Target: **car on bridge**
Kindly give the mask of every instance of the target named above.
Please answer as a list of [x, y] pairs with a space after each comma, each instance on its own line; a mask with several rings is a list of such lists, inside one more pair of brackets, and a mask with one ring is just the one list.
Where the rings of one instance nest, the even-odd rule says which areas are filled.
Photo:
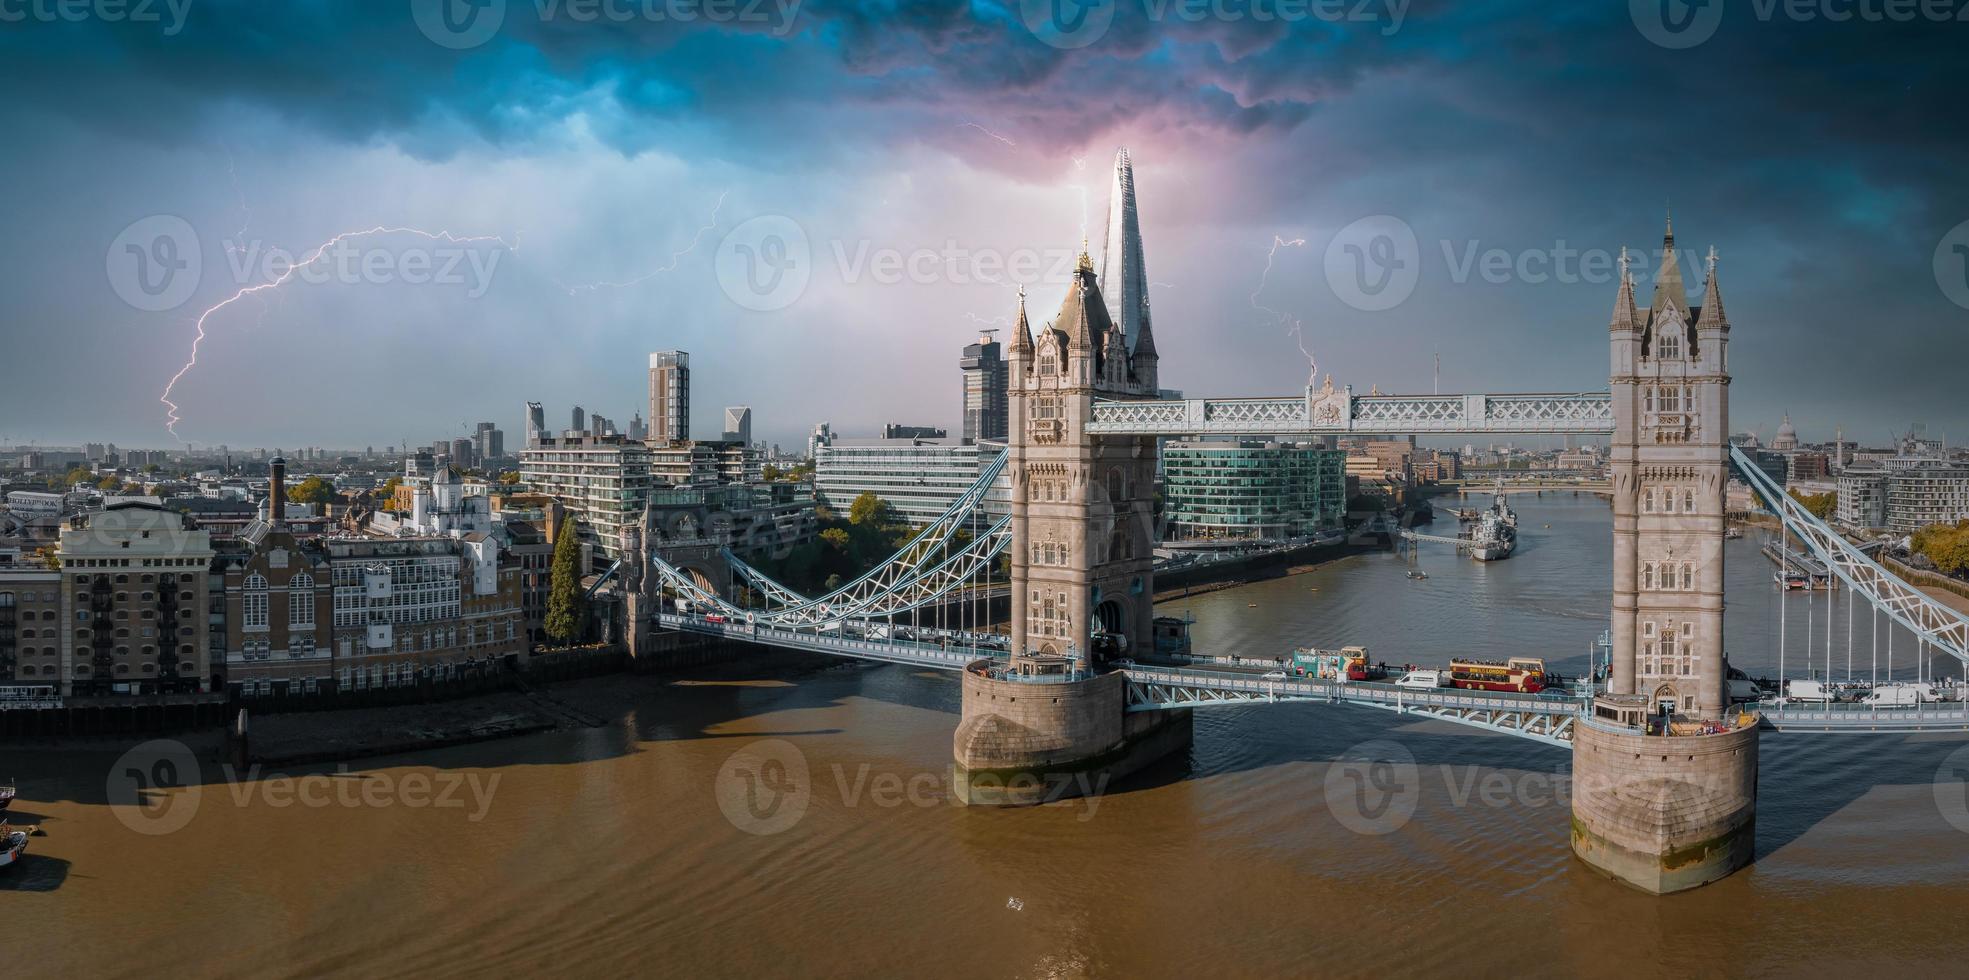
[[1438, 688], [1451, 686], [1450, 680], [1444, 672], [1437, 670], [1413, 670], [1404, 674], [1394, 682], [1397, 687], [1414, 688]]

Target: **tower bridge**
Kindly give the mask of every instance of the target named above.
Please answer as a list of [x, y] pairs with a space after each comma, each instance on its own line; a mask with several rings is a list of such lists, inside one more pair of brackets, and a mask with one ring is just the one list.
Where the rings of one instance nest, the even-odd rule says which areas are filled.
[[[766, 598], [762, 609], [731, 604], [710, 581], [649, 555], [649, 575], [630, 567], [632, 621], [825, 654], [962, 672], [962, 711], [952, 745], [959, 792], [971, 804], [1032, 804], [1060, 771], [1125, 774], [1189, 743], [1193, 710], [1228, 704], [1311, 703], [1372, 707], [1511, 735], [1574, 752], [1572, 848], [1588, 865], [1649, 891], [1670, 892], [1715, 880], [1748, 863], [1752, 854], [1759, 732], [1969, 730], [1969, 711], [1734, 707], [1726, 695], [1724, 572], [1725, 486], [1733, 469], [1814, 558], [1923, 645], [1969, 664], [1969, 622], [1893, 575], [1810, 514], [1729, 444], [1729, 324], [1711, 249], [1699, 303], [1688, 302], [1670, 226], [1649, 305], [1641, 308], [1625, 253], [1610, 323], [1608, 391], [1400, 396], [1324, 385], [1287, 398], [1163, 398], [1126, 154], [1118, 159], [1105, 277], [1137, 286], [1108, 297], [1084, 252], [1056, 316], [1035, 330], [1021, 297], [1008, 347], [1009, 447], [946, 513], [864, 576], [819, 598], [800, 595], [726, 554], [732, 573]], [[1313, 680], [1209, 666], [1135, 663], [1154, 647], [1153, 500], [1158, 438], [1348, 434], [1581, 433], [1610, 436], [1613, 551], [1609, 679], [1602, 693], [1568, 698]], [[991, 634], [979, 623], [898, 625], [898, 619], [964, 590], [1010, 590], [1010, 635]], [[1010, 515], [987, 518], [983, 495], [1002, 474], [1010, 489]]]

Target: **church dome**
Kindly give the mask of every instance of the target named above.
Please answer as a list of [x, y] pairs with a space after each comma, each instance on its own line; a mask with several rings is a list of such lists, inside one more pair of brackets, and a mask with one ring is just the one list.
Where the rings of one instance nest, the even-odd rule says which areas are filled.
[[1783, 418], [1772, 443], [1772, 448], [1779, 451], [1794, 450], [1798, 447], [1799, 441], [1796, 431], [1787, 413]]

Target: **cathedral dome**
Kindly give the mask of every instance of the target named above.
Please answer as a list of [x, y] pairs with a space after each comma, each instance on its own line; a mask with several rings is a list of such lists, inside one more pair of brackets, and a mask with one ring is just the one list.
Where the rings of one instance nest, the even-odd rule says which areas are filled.
[[1800, 441], [1787, 413], [1783, 418], [1772, 443], [1772, 449], [1779, 451], [1797, 450]]

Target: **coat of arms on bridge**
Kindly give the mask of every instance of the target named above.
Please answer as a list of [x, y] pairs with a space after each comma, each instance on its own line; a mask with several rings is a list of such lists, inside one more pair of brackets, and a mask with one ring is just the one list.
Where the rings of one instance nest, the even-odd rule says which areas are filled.
[[1308, 407], [1310, 420], [1314, 426], [1324, 428], [1345, 428], [1351, 414], [1351, 396], [1345, 391], [1336, 391], [1329, 373], [1320, 389], [1308, 389]]

